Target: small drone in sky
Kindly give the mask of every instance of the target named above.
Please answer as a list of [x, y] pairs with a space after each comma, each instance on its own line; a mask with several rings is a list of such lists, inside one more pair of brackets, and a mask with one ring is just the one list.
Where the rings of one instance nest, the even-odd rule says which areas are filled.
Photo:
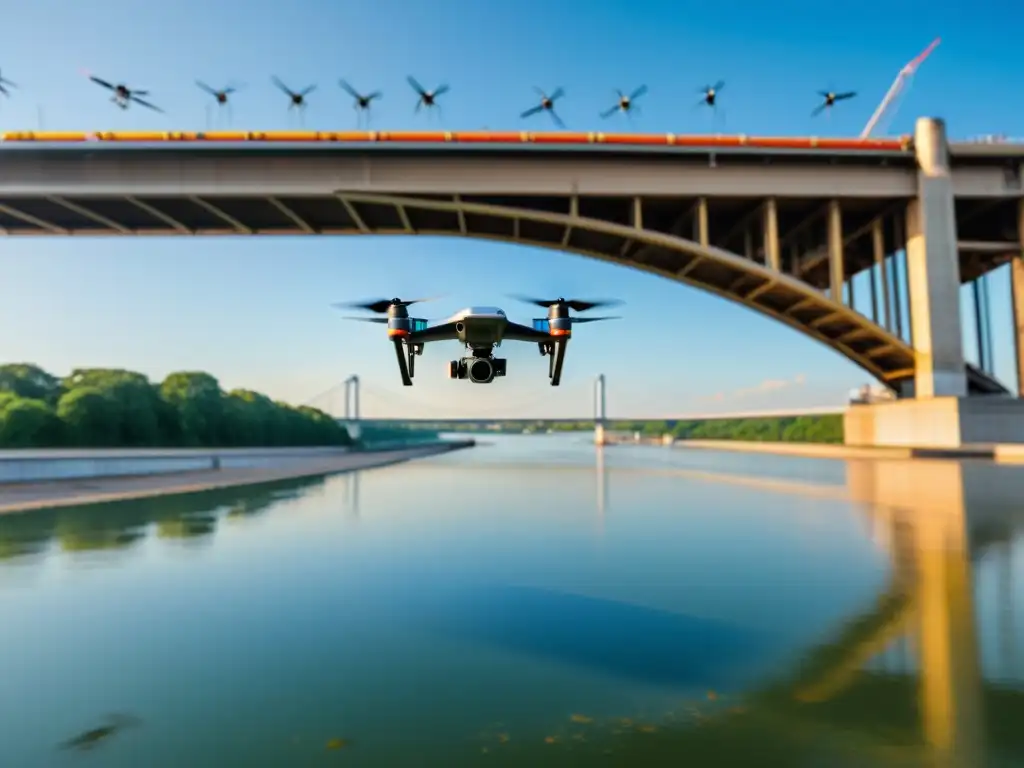
[[637, 99], [646, 93], [648, 89], [646, 85], [642, 85], [628, 96], [617, 90], [615, 91], [618, 96], [618, 100], [615, 106], [601, 113], [601, 117], [605, 119], [620, 111], [628, 115], [634, 111], [639, 112], [639, 107], [634, 103]]
[[422, 107], [441, 109], [437, 103], [437, 98], [451, 90], [447, 84], [443, 84], [431, 91], [426, 90], [416, 79], [411, 76], [407, 76], [407, 81], [419, 96], [414, 112], [418, 113]]
[[276, 87], [289, 97], [289, 110], [297, 108], [303, 110], [307, 105], [306, 97], [317, 88], [315, 84], [307, 87], [303, 90], [298, 92], [294, 92], [274, 75], [271, 79]]
[[227, 105], [229, 100], [229, 96], [237, 91], [238, 87], [229, 87], [219, 90], [214, 89], [201, 81], [196, 80], [195, 83], [199, 88], [212, 96], [218, 105], [223, 106]]
[[1, 76], [0, 77], [0, 94], [7, 96], [11, 96], [7, 89], [10, 87], [17, 88], [18, 86], [13, 82]]
[[724, 81], [718, 81], [717, 83], [703, 87], [698, 91], [702, 94], [702, 98], [698, 101], [697, 106], [708, 106], [714, 108], [716, 107], [717, 98], [725, 83]]
[[342, 79], [339, 82], [340, 87], [348, 93], [354, 100], [353, 106], [360, 118], [365, 112], [368, 120], [370, 110], [372, 106], [372, 102], [382, 97], [382, 92], [377, 91], [364, 95], [355, 90], [346, 80]]
[[132, 102], [157, 112], [164, 112], [161, 108], [139, 97], [149, 95], [149, 90], [132, 89], [123, 84], [113, 84], [89, 73], [88, 78], [93, 82], [102, 87], [113, 92], [112, 101], [123, 110], [127, 110]]
[[819, 95], [825, 100], [811, 113], [812, 117], [816, 116], [826, 110], [830, 110], [837, 102], [850, 99], [856, 96], [856, 92], [851, 92], [837, 93], [830, 91], [818, 91]]
[[470, 307], [460, 311], [441, 323], [430, 325], [426, 319], [410, 317], [407, 307], [425, 300], [382, 299], [334, 306], [360, 308], [385, 317], [352, 317], [347, 319], [387, 325], [387, 335], [395, 350], [403, 385], [412, 386], [415, 369], [415, 357], [422, 354], [425, 343], [445, 341], [460, 341], [469, 355], [448, 364], [449, 378], [486, 384], [506, 375], [507, 360], [494, 357], [494, 351], [504, 341], [517, 341], [537, 344], [541, 355], [549, 357], [549, 378], [551, 386], [559, 386], [567, 346], [574, 324], [616, 319], [612, 317], [596, 317], [578, 318], [570, 315], [570, 311], [579, 312], [620, 303], [615, 301], [543, 300], [521, 297], [512, 297], [547, 309], [547, 317], [534, 319], [531, 326], [512, 322], [501, 308], [493, 307]]
[[554, 103], [565, 95], [564, 89], [560, 87], [555, 90], [549, 97], [541, 88], [534, 87], [540, 96], [540, 102], [535, 106], [521, 113], [520, 118], [527, 118], [544, 111], [547, 111], [556, 125], [561, 128], [565, 127], [563, 122], [554, 109]]

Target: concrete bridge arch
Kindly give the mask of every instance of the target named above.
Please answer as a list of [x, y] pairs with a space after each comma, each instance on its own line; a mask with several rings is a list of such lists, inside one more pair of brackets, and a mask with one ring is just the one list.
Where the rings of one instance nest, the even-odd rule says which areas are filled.
[[[702, 226], [700, 210], [686, 217], [695, 221], [695, 239], [681, 236], [679, 223], [661, 227], [646, 227], [640, 199], [605, 200], [527, 196], [463, 195], [398, 195], [340, 191], [335, 193], [362, 234], [455, 236], [514, 243], [572, 253], [638, 269], [703, 290], [749, 308], [834, 349], [896, 393], [909, 392], [916, 370], [915, 352], [908, 343], [850, 307], [801, 280], [708, 242], [706, 216]], [[970, 392], [979, 394], [1007, 393], [1007, 389], [990, 375], [968, 363], [966, 373]]]

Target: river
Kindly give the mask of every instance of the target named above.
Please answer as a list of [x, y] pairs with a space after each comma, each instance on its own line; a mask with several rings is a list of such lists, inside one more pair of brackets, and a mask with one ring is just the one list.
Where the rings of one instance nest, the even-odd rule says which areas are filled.
[[478, 448], [377, 470], [192, 496], [0, 516], [0, 765], [30, 768], [80, 764], [83, 744], [67, 743], [87, 730], [88, 765], [116, 767], [225, 766], [526, 766], [751, 765], [756, 766], [1015, 765], [1024, 758], [1024, 632], [1019, 559], [1024, 525], [1024, 469], [955, 461], [836, 461], [639, 446], [595, 447], [571, 436], [488, 436]]

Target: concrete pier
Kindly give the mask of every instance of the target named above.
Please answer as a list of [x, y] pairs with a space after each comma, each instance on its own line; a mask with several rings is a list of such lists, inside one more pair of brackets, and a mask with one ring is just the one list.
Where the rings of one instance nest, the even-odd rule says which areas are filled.
[[[902, 390], [903, 399], [892, 402], [851, 405], [844, 417], [845, 443], [850, 446], [896, 446], [920, 448], [958, 448], [979, 444], [1024, 443], [1024, 400], [996, 395], [967, 398], [960, 301], [961, 280], [953, 184], [944, 122], [937, 119], [918, 119], [914, 139], [918, 168], [917, 197], [908, 204], [906, 215], [906, 250], [911, 332], [916, 365], [913, 385]], [[1024, 271], [1019, 257], [1011, 264], [1019, 370], [1024, 368], [1022, 348], [1024, 333]], [[1024, 243], [1024, 204], [1022, 200], [1020, 234]]]

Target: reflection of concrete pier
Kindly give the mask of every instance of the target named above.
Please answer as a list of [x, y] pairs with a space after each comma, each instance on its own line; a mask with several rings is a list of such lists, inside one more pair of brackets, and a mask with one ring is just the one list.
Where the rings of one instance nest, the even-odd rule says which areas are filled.
[[[888, 518], [894, 571], [905, 584], [905, 594], [916, 616], [910, 626], [915, 645], [919, 678], [919, 700], [922, 735], [941, 765], [972, 766], [984, 764], [985, 729], [982, 703], [987, 688], [981, 673], [973, 598], [972, 559], [991, 544], [1002, 546], [1011, 531], [1008, 517], [1020, 509], [1020, 499], [1024, 499], [1024, 472], [990, 463], [943, 461], [850, 461], [847, 465], [847, 486], [854, 500], [871, 503], [871, 514]], [[1003, 639], [1010, 647], [1015, 645], [1013, 637]]]
[[596, 445], [601, 446], [606, 445], [606, 384], [604, 375], [601, 374], [596, 377], [594, 387], [594, 441]]
[[605, 529], [606, 516], [608, 500], [608, 474], [605, 464], [605, 454], [603, 446], [599, 444], [596, 449], [596, 462], [595, 466], [596, 488], [596, 505], [598, 534], [603, 536]]

